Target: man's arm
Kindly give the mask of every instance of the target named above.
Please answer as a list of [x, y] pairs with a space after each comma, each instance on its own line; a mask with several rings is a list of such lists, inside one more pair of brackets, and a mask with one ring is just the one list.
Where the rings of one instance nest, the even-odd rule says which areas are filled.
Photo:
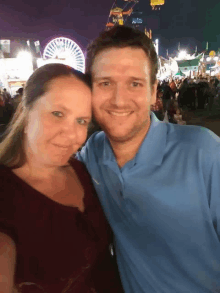
[[14, 275], [16, 259], [16, 249], [14, 241], [8, 236], [5, 234], [0, 232], [0, 293], [11, 293], [15, 291], [13, 291], [14, 281]]
[[209, 182], [208, 186], [209, 194], [209, 203], [213, 224], [219, 239], [220, 241], [220, 145], [217, 149], [217, 151], [213, 152], [213, 162], [211, 167], [211, 171], [209, 175]]

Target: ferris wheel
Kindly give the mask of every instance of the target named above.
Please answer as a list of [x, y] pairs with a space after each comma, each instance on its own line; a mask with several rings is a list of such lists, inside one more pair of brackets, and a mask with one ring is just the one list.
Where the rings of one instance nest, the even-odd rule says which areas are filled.
[[54, 59], [61, 62], [66, 64], [81, 72], [85, 72], [85, 58], [83, 53], [80, 47], [72, 40], [68, 38], [63, 37], [59, 37], [52, 40], [47, 44], [44, 50], [43, 55], [43, 59], [50, 61], [48, 60], [50, 59]]

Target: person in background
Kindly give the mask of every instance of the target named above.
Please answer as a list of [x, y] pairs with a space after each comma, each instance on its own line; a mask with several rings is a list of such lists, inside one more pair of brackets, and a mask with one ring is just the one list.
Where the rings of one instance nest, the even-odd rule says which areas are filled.
[[4, 98], [2, 92], [0, 90], [0, 106], [4, 106], [5, 105], [4, 100]]
[[[8, 124], [12, 117], [13, 113], [13, 107], [11, 103], [11, 95], [7, 92], [6, 88], [4, 88], [2, 94], [2, 95], [4, 106], [2, 109], [3, 111], [0, 118], [1, 120], [1, 124], [5, 126], [4, 127]], [[1, 128], [0, 131], [1, 133]]]
[[4, 118], [4, 107], [5, 105], [3, 96], [0, 92], [0, 123], [1, 125], [5, 123]]
[[23, 92], [23, 88], [19, 88], [16, 92], [16, 95], [13, 97], [12, 102], [14, 110], [14, 112], [17, 108], [22, 99]]
[[182, 108], [186, 108], [188, 98], [187, 93], [187, 91], [189, 87], [188, 79], [186, 78], [185, 78], [179, 88], [178, 103], [178, 105]]
[[175, 81], [172, 79], [171, 78], [169, 85], [172, 91], [172, 98], [175, 99], [175, 96], [177, 91], [177, 87]]
[[163, 93], [160, 86], [159, 88], [158, 86], [157, 91], [156, 103], [152, 105], [151, 106], [151, 110], [156, 116], [159, 120], [163, 121], [164, 117], [164, 114], [163, 103], [162, 99]]
[[178, 108], [177, 107], [176, 112], [174, 115], [174, 119], [177, 124], [182, 125], [186, 125], [186, 121], [182, 120], [182, 112], [180, 108]]
[[214, 102], [216, 95], [217, 97], [216, 81], [215, 79], [211, 79], [209, 85], [210, 87], [208, 99], [208, 109], [211, 114], [212, 111]]
[[171, 99], [172, 97], [173, 99], [173, 92], [170, 87], [168, 82], [167, 81], [163, 81], [163, 83], [161, 85], [161, 89], [163, 93], [162, 99], [163, 103], [163, 108], [165, 113], [168, 109], [168, 105]]
[[6, 90], [6, 88], [3, 89], [3, 94], [5, 106], [6, 104], [10, 104], [11, 102], [11, 97], [10, 93]]
[[93, 183], [99, 196], [103, 208], [115, 235], [115, 249], [123, 286], [126, 293], [183, 293], [190, 292], [203, 293], [220, 292], [220, 138], [206, 128], [195, 126], [180, 125], [160, 122], [150, 110], [150, 106], [156, 102], [158, 59], [153, 43], [143, 32], [124, 26], [116, 26], [110, 30], [103, 32], [90, 45], [87, 52], [86, 71], [92, 77], [92, 105], [95, 118], [103, 130], [92, 135], [85, 146], [77, 156], [86, 166], [93, 179]]
[[88, 174], [83, 164], [74, 159], [73, 155], [79, 149], [86, 139], [88, 126], [91, 119], [91, 90], [87, 79], [84, 74], [62, 64], [47, 64], [36, 70], [30, 77], [25, 86], [23, 97], [0, 145], [0, 272], [0, 292], [9, 293], [15, 292], [24, 293], [42, 292], [47, 293], [92, 293], [96, 292], [105, 293], [123, 293], [115, 261], [110, 252], [109, 246], [112, 241], [112, 235], [92, 185]]
[[207, 80], [205, 78], [204, 80], [200, 80], [198, 84], [197, 85], [197, 93], [198, 105], [198, 109], [203, 110], [207, 107], [206, 106], [208, 103], [210, 91], [210, 86]]

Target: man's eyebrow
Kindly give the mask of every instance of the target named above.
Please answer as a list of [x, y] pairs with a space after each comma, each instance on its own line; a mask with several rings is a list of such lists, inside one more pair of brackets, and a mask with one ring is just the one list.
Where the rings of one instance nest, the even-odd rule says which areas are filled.
[[107, 80], [108, 78], [108, 80], [112, 78], [107, 76], [105, 77], [93, 77], [93, 81], [105, 80], [106, 79]]
[[139, 77], [135, 77], [133, 76], [129, 78], [132, 80], [137, 80], [145, 82], [148, 80], [145, 78]]

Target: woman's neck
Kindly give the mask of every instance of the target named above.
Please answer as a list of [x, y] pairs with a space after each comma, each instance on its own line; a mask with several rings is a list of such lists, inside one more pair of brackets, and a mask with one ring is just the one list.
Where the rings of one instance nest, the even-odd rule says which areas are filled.
[[22, 175], [25, 177], [27, 177], [35, 179], [47, 179], [55, 177], [61, 174], [65, 170], [65, 166], [43, 166], [38, 163], [28, 162], [21, 167], [22, 168], [14, 169], [13, 171], [15, 174]]

